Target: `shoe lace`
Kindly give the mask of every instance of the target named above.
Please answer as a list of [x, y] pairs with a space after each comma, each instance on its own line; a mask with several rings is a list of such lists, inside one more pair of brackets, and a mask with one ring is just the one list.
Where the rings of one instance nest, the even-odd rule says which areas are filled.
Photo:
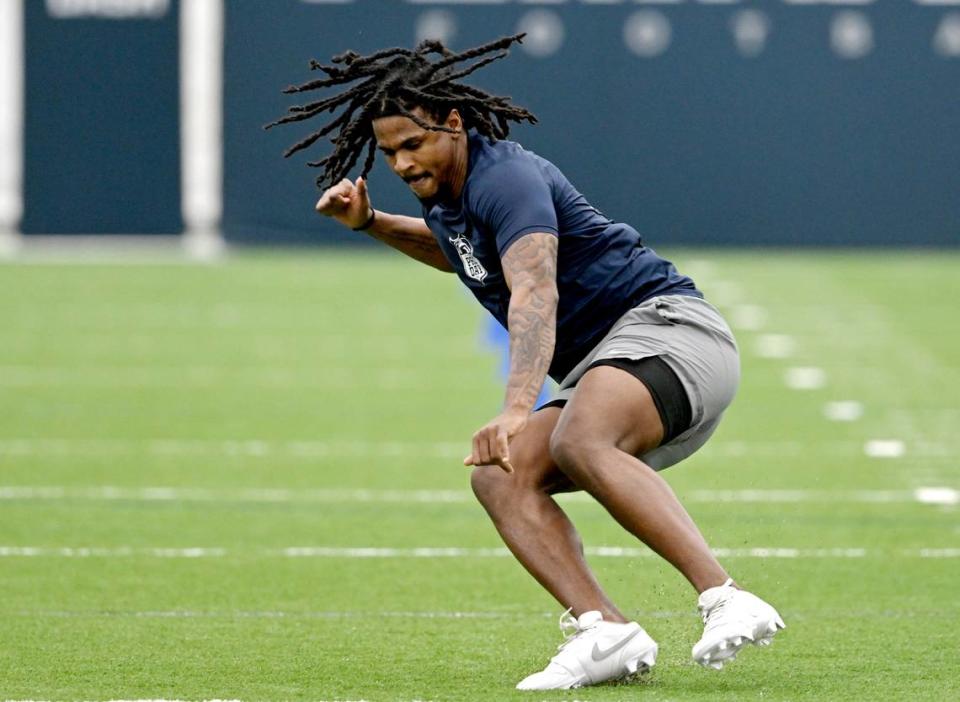
[[564, 641], [558, 646], [558, 650], [561, 650], [574, 640], [582, 631], [580, 628], [577, 618], [572, 615], [572, 607], [566, 610], [559, 618], [559, 626], [561, 633], [564, 637]]
[[710, 608], [703, 607], [699, 607], [702, 620], [705, 626], [708, 625], [709, 620], [717, 621], [720, 617], [721, 613], [726, 606], [726, 600], [721, 600]]
[[[729, 600], [727, 597], [721, 597], [709, 607], [702, 606], [698, 606], [699, 613], [704, 624], [708, 629], [710, 620], [716, 622], [720, 620]], [[732, 579], [728, 579], [723, 586], [726, 587], [732, 585]]]

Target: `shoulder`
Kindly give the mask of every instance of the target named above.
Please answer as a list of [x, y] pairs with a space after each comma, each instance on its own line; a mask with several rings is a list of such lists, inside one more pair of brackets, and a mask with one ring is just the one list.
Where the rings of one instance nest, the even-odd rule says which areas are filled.
[[506, 175], [515, 170], [536, 169], [546, 162], [535, 154], [516, 142], [505, 140], [494, 141], [483, 137], [477, 137], [470, 154], [474, 161], [471, 167], [469, 180], [472, 184], [476, 182], [486, 183]]
[[551, 179], [549, 163], [532, 152], [526, 150], [518, 143], [506, 140], [493, 142], [485, 139], [482, 147], [473, 152], [475, 159], [467, 183], [467, 196], [470, 204], [481, 208], [492, 199], [512, 198], [537, 192], [545, 194], [549, 192]]

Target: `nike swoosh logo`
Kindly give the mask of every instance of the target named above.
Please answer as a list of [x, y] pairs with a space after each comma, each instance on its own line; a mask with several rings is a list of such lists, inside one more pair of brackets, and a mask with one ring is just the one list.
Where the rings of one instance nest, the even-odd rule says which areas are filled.
[[592, 659], [596, 662], [603, 660], [622, 648], [641, 632], [639, 627], [611, 647], [602, 650], [596, 642], [591, 653]]

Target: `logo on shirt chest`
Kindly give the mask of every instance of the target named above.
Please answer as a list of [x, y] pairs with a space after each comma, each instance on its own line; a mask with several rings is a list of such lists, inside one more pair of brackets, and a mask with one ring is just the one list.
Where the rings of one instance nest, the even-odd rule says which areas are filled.
[[460, 234], [455, 237], [449, 237], [449, 241], [453, 244], [462, 262], [466, 275], [482, 284], [488, 272], [475, 256], [473, 247], [465, 234]]

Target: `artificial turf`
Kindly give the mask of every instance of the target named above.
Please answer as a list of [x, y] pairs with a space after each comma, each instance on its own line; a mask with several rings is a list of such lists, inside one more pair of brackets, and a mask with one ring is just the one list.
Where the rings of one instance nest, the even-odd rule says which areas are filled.
[[[698, 668], [688, 656], [699, 633], [694, 594], [673, 570], [652, 555], [590, 557], [610, 594], [660, 642], [660, 657], [653, 673], [625, 683], [557, 693], [516, 693], [514, 683], [543, 666], [561, 639], [554, 622], [561, 610], [510, 557], [500, 555], [495, 531], [469, 494], [468, 472], [460, 463], [473, 432], [497, 412], [502, 390], [495, 351], [484, 346], [483, 314], [452, 278], [392, 255], [373, 251], [234, 255], [216, 266], [167, 263], [116, 265], [15, 264], [0, 270], [0, 700], [224, 699], [261, 700], [532, 700], [951, 699], [959, 696], [960, 507], [949, 502], [960, 486], [960, 254], [950, 253], [686, 251], [672, 257], [731, 319], [742, 349], [743, 385], [718, 434], [698, 455], [664, 473], [738, 581], [777, 605], [789, 625], [770, 649], [748, 651], [722, 672]], [[563, 498], [588, 547], [639, 545], [587, 498]], [[831, 422], [824, 409], [835, 401], [857, 402], [863, 416]], [[944, 487], [939, 505], [914, 500], [917, 489]], [[790, 389], [791, 367], [814, 379], [806, 389]], [[463, 550], [416, 556], [418, 546]], [[887, 448], [869, 456], [871, 440]]]

